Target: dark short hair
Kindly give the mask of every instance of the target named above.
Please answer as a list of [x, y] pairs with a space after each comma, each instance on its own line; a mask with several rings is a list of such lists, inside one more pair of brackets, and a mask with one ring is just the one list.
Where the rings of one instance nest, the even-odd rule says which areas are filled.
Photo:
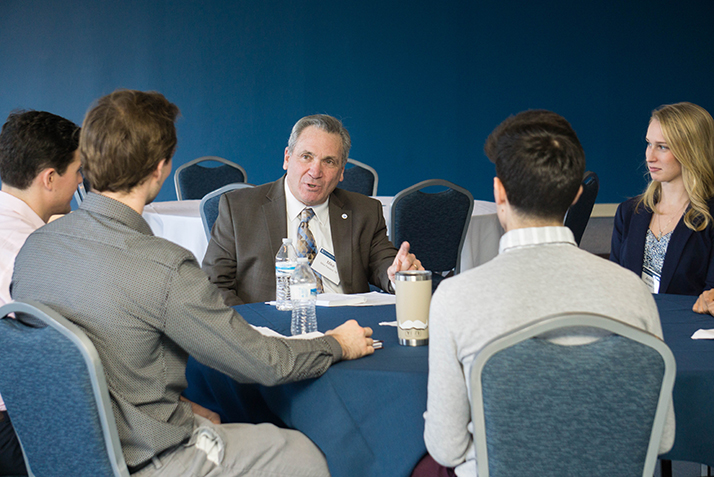
[[484, 150], [489, 159], [496, 164], [496, 174], [503, 184], [509, 203], [520, 213], [544, 219], [562, 219], [578, 193], [585, 169], [585, 155], [577, 135], [567, 120], [554, 112], [543, 110], [529, 110], [507, 118], [489, 136], [484, 146]]
[[337, 134], [340, 136], [342, 147], [341, 165], [344, 166], [347, 162], [351, 145], [351, 139], [349, 133], [343, 125], [341, 121], [331, 116], [323, 114], [318, 114], [301, 118], [293, 127], [288, 143], [288, 153], [292, 154], [296, 143], [301, 133], [308, 127], [312, 126], [332, 134]]
[[0, 181], [20, 190], [28, 189], [35, 178], [43, 170], [53, 168], [61, 175], [65, 173], [68, 167], [72, 162], [79, 143], [79, 127], [69, 120], [45, 111], [12, 111], [0, 132]]
[[80, 149], [84, 175], [96, 191], [128, 192], [138, 185], [144, 182], [162, 159], [170, 160], [175, 150], [177, 142], [175, 121], [179, 113], [178, 107], [166, 99], [162, 94], [155, 92], [145, 92], [121, 89], [101, 98], [86, 114], [80, 137]]

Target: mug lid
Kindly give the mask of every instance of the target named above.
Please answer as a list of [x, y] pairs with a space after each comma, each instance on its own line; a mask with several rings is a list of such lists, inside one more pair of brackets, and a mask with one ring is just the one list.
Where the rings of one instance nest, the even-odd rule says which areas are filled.
[[395, 276], [395, 280], [400, 281], [426, 281], [431, 280], [432, 271], [427, 270], [407, 270], [396, 272]]

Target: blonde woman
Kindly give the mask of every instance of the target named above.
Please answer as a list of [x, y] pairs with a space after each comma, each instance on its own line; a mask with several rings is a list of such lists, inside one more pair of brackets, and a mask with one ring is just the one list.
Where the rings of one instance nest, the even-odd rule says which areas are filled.
[[714, 226], [712, 217], [714, 189], [714, 120], [706, 110], [694, 104], [684, 102], [660, 107], [653, 111], [647, 132], [646, 161], [651, 180], [643, 194], [620, 204], [615, 217], [610, 259], [641, 276], [652, 292], [699, 296], [703, 291], [714, 288]]

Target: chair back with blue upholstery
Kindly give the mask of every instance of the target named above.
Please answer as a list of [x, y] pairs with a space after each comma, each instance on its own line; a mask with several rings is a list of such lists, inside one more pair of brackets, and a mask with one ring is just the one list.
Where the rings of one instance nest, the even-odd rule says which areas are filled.
[[233, 190], [244, 188], [251, 188], [255, 185], [244, 183], [232, 183], [234, 184], [229, 184], [207, 194], [201, 200], [199, 208], [205, 234], [208, 240], [210, 241], [212, 228], [218, 216], [220, 199], [222, 195]]
[[339, 183], [338, 187], [345, 190], [359, 193], [370, 196], [376, 196], [378, 185], [378, 175], [375, 169], [368, 165], [359, 161], [352, 159], [348, 159], [344, 172], [344, 179]]
[[[602, 315], [582, 313], [553, 315], [533, 322], [491, 341], [475, 356], [470, 372], [474, 440], [479, 477], [523, 475], [571, 476], [583, 473], [594, 475], [652, 476], [673, 388], [675, 373], [674, 357], [663, 341], [650, 333]], [[544, 339], [542, 335], [571, 328], [570, 332], [582, 331], [583, 327], [599, 329], [602, 337], [590, 343], [567, 346]]]
[[583, 191], [578, 201], [569, 208], [564, 219], [564, 225], [570, 228], [574, 235], [577, 244], [579, 245], [590, 218], [599, 190], [599, 178], [595, 172], [589, 171], [584, 174], [582, 183]]
[[[216, 156], [204, 156], [191, 161], [178, 167], [174, 175], [175, 188], [178, 200], [199, 200], [210, 192], [230, 183], [240, 183], [248, 181], [245, 169], [238, 164]], [[200, 163], [212, 161], [222, 163], [217, 167], [206, 167]]]
[[77, 206], [81, 205], [87, 194], [90, 189], [90, 185], [89, 181], [85, 178], [83, 178], [83, 182], [78, 185], [76, 190], [74, 193], [74, 198], [77, 204]]
[[[22, 448], [29, 475], [56, 477], [77, 476], [106, 476], [125, 477], [129, 476], [120, 444], [103, 368], [95, 347], [83, 331], [53, 310], [41, 304], [29, 302], [10, 302], [0, 308], [0, 389]], [[12, 312], [16, 318], [7, 316]]]
[[[473, 210], [474, 200], [469, 191], [448, 181], [436, 179], [421, 182], [398, 193], [393, 200], [391, 210], [390, 239], [397, 248], [405, 241], [409, 242], [411, 251], [421, 262], [425, 269], [432, 271], [432, 285], [434, 289], [445, 276], [459, 273], [461, 253]], [[434, 186], [445, 187], [444, 191], [433, 193], [425, 192], [421, 189]]]

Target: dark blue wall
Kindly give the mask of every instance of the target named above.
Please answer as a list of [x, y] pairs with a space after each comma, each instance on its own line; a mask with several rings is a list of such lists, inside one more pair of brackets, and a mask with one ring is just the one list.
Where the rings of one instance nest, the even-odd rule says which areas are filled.
[[[250, 182], [263, 183], [281, 175], [282, 154], [292, 124], [304, 115], [325, 111], [342, 119], [354, 138], [351, 157], [372, 164], [380, 174], [380, 195], [389, 195], [426, 178], [445, 178], [468, 188], [478, 199], [492, 199], [493, 168], [481, 150], [487, 134], [508, 115], [529, 108], [548, 108], [565, 116], [575, 127], [587, 152], [588, 168], [600, 174], [602, 186], [598, 202], [618, 202], [641, 191], [644, 185], [644, 136], [650, 111], [661, 103], [692, 101], [714, 113], [714, 60], [714, 0], [595, 2], [556, 1], [500, 1], [389, 2], [369, 0], [311, 1], [122, 1], [70, 0], [62, 1], [0, 0], [0, 117], [19, 107], [48, 110], [80, 122], [91, 101], [119, 87], [160, 91], [180, 107], [179, 144], [173, 167], [201, 155], [219, 155], [238, 162], [247, 169]], [[158, 200], [175, 199], [172, 181], [167, 181]]]

